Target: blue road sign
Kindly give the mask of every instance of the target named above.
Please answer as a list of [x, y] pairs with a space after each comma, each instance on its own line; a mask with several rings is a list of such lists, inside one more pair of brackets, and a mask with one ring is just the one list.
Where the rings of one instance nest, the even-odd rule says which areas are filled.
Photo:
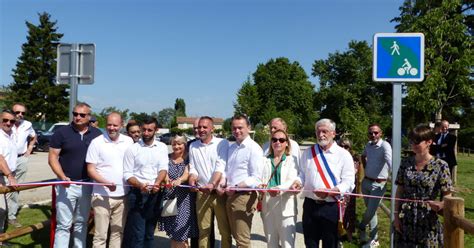
[[374, 35], [373, 46], [374, 51], [373, 60], [373, 80], [377, 82], [420, 82], [424, 80], [424, 34], [420, 33], [378, 33]]

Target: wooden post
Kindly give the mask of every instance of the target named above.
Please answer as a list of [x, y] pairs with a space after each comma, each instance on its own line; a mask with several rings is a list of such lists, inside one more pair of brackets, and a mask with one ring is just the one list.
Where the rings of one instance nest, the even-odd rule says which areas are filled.
[[464, 248], [464, 230], [457, 226], [455, 222], [452, 217], [456, 215], [460, 217], [464, 217], [464, 199], [457, 197], [446, 196], [444, 199], [444, 208], [443, 212], [444, 216], [444, 246], [448, 248]]

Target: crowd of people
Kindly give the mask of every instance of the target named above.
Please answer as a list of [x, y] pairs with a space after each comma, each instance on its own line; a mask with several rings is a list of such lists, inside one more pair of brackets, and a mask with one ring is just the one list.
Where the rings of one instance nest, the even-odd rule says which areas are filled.
[[[298, 144], [288, 136], [285, 120], [276, 117], [269, 122], [270, 136], [263, 148], [250, 137], [251, 126], [246, 115], [235, 115], [231, 121], [232, 133], [236, 141], [231, 143], [214, 135], [214, 122], [210, 116], [201, 116], [194, 122], [195, 139], [191, 141], [180, 135], [175, 135], [171, 140], [172, 153], [168, 153], [168, 147], [155, 138], [158, 128], [157, 119], [150, 117], [139, 123], [129, 120], [125, 133], [120, 133], [125, 121], [119, 113], [113, 112], [107, 116], [105, 132], [101, 132], [91, 122], [91, 107], [84, 102], [74, 106], [72, 122], [54, 133], [51, 138], [48, 159], [50, 167], [60, 181], [71, 182], [55, 186], [56, 227], [53, 247], [86, 247], [88, 220], [92, 209], [95, 228], [92, 243], [94, 247], [155, 247], [155, 231], [157, 227], [169, 236], [172, 247], [214, 247], [214, 217], [220, 234], [221, 248], [232, 247], [233, 238], [238, 247], [251, 247], [252, 219], [260, 204], [266, 242], [268, 247], [295, 247], [298, 193], [304, 199], [302, 222], [305, 247], [340, 247], [341, 229], [345, 229], [349, 240], [357, 230], [365, 247], [378, 247], [378, 224], [376, 211], [385, 192], [392, 165], [392, 152], [390, 144], [384, 140], [381, 126], [375, 123], [368, 126], [368, 142], [360, 157], [353, 151], [350, 140], [343, 138], [336, 142], [336, 123], [329, 119], [320, 119], [314, 124], [317, 143], [301, 153]], [[443, 232], [437, 214], [443, 207], [443, 196], [450, 195], [453, 190], [451, 174], [456, 163], [453, 145], [457, 138], [448, 132], [449, 123], [444, 121], [437, 125], [438, 135], [426, 125], [419, 125], [410, 131], [409, 138], [414, 155], [403, 161], [394, 182], [398, 187], [396, 197], [411, 201], [397, 201], [395, 212], [396, 247], [443, 247]], [[0, 135], [0, 185], [14, 185], [23, 181], [36, 135], [30, 122], [23, 119], [27, 109], [24, 104], [16, 103], [11, 110], [3, 110]], [[14, 192], [0, 198], [0, 223], [8, 223], [16, 227], [22, 226], [16, 219], [18, 207], [18, 193]], [[357, 223], [355, 197], [343, 194], [359, 192], [373, 197], [364, 197], [365, 211]], [[94, 186], [80, 183], [94, 181]]]

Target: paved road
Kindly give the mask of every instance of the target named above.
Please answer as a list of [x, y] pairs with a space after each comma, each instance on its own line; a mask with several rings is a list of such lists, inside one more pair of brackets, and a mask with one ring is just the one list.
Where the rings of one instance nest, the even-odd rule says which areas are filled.
[[[47, 153], [42, 152], [38, 152], [31, 155], [29, 163], [28, 174], [27, 172], [26, 182], [38, 181], [55, 178], [54, 174], [47, 163]], [[23, 191], [20, 195], [20, 204], [45, 203], [49, 203], [51, 200], [51, 187], [44, 187]], [[260, 248], [266, 247], [265, 237], [264, 237], [262, 221], [259, 213], [254, 215], [252, 230], [252, 247]], [[295, 247], [303, 247], [304, 245], [301, 222], [302, 216], [302, 199], [299, 199], [298, 205], [297, 231]], [[162, 245], [169, 246], [169, 240], [164, 232], [156, 232], [157, 237], [156, 238], [158, 247], [162, 247]], [[219, 241], [220, 239], [220, 235], [218, 235], [217, 224], [216, 222], [216, 236]]]

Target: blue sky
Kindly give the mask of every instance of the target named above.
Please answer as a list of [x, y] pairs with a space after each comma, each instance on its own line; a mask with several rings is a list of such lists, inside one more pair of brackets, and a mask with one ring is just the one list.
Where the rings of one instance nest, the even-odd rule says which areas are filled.
[[188, 117], [206, 115], [227, 118], [233, 114], [236, 93], [248, 76], [254, 72], [258, 64], [265, 63], [271, 58], [286, 57], [301, 64], [313, 84], [317, 85], [317, 79], [310, 76], [313, 62], [318, 59], [326, 59], [330, 53], [346, 50], [350, 40], [367, 40], [371, 45], [373, 34], [380, 32], [394, 32], [394, 24], [389, 21], [399, 15], [399, 8], [403, 1], [381, 0], [334, 0], [330, 1], [308, 0], [204, 0], [200, 1], [182, 0], [165, 1], [145, 0], [79, 0], [75, 1], [57, 0], [0, 0], [0, 85], [8, 85], [12, 80], [11, 73], [21, 53], [21, 45], [26, 42], [27, 29], [24, 21], [38, 23], [38, 13], [45, 11], [51, 14], [52, 19], [57, 21], [58, 32], [65, 34], [60, 42], [69, 43], [96, 43], [95, 84], [79, 86], [78, 99], [90, 103], [96, 113], [106, 107], [115, 106], [121, 109], [127, 108], [134, 112], [157, 112], [166, 107], [174, 107], [175, 98], [184, 98]]

